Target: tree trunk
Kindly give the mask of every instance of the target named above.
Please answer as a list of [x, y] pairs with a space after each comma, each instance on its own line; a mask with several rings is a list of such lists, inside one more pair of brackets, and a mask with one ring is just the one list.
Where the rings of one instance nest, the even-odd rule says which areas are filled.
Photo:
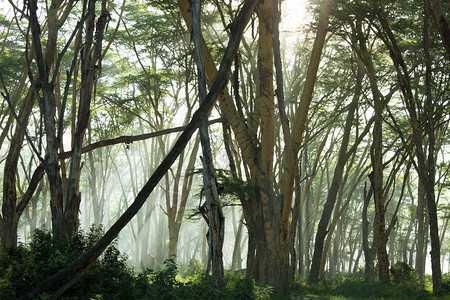
[[369, 240], [368, 242], [369, 234], [369, 222], [367, 214], [369, 204], [373, 194], [373, 187], [371, 183], [368, 192], [367, 189], [367, 184], [365, 184], [364, 189], [364, 201], [362, 213], [362, 244], [365, 260], [365, 266], [364, 281], [373, 281], [375, 278], [374, 265], [375, 253], [374, 248], [369, 246]]
[[[426, 103], [425, 105], [426, 109], [427, 125], [424, 132], [428, 132], [429, 139], [428, 156], [424, 166], [428, 174], [425, 177], [424, 184], [428, 210], [431, 242], [431, 260], [433, 288], [433, 292], [439, 293], [442, 286], [442, 277], [440, 259], [440, 245], [437, 210], [434, 187], [435, 189], [436, 156], [435, 119], [434, 121], [435, 108], [432, 96], [432, 62], [430, 52], [429, 23], [428, 21], [431, 14], [430, 2], [424, 0], [424, 23], [423, 27], [424, 35], [424, 50], [425, 64], [426, 68], [425, 73]], [[447, 22], [446, 24], [446, 40], [448, 54], [450, 51], [450, 34]]]
[[[208, 121], [206, 115], [199, 130], [203, 156], [203, 182], [206, 208], [208, 215], [206, 220], [209, 227], [208, 234], [209, 254], [212, 265], [212, 273], [216, 280], [216, 284], [220, 291], [225, 289], [223, 259], [223, 255], [222, 251], [224, 239], [224, 218], [221, 205], [218, 194], [217, 180], [215, 174], [208, 130]], [[197, 67], [199, 98], [200, 106], [205, 101], [206, 95], [206, 79], [204, 57], [202, 50], [201, 18], [200, 17], [201, 11], [200, 0], [194, 0], [191, 5], [193, 25], [192, 24], [193, 31], [192, 32], [195, 49], [195, 55]], [[208, 263], [207, 273], [209, 269], [209, 261]]]
[[[390, 49], [389, 53], [394, 64], [404, 101], [409, 115], [409, 119], [412, 131], [412, 137], [416, 148], [417, 166], [416, 170], [424, 186], [425, 196], [428, 209], [431, 244], [431, 252], [433, 291], [438, 293], [441, 288], [442, 282], [442, 277], [440, 261], [440, 245], [438, 227], [436, 202], [434, 189], [435, 181], [435, 132], [436, 128], [434, 119], [435, 111], [434, 104], [431, 93], [431, 63], [429, 49], [429, 27], [427, 22], [430, 12], [429, 1], [424, 1], [424, 53], [426, 69], [425, 74], [426, 101], [425, 102], [425, 126], [421, 128], [416, 105], [417, 100], [413, 94], [411, 87], [411, 82], [403, 56], [396, 39], [389, 25], [382, 4], [378, 3], [381, 9], [377, 11], [377, 16], [387, 37], [384, 44]], [[428, 133], [428, 155], [423, 146], [423, 139], [426, 133]]]
[[425, 195], [423, 183], [418, 179], [418, 202], [416, 215], [417, 221], [417, 247], [416, 249], [415, 268], [418, 272], [419, 278], [422, 282], [424, 281], [425, 267], [424, 263], [425, 261], [424, 254], [425, 240], [425, 236], [427, 229], [425, 225]]
[[346, 164], [352, 153], [347, 151], [354, 117], [360, 95], [360, 83], [364, 75], [363, 70], [358, 63], [357, 83], [355, 86], [355, 93], [351, 103], [347, 114], [341, 146], [339, 150], [338, 159], [333, 176], [331, 186], [328, 192], [322, 215], [318, 226], [315, 239], [314, 250], [311, 266], [311, 271], [308, 279], [308, 283], [316, 283], [319, 279], [319, 273], [322, 262], [322, 255], [324, 248], [324, 244], [325, 238], [328, 232], [328, 226], [337, 197], [340, 185], [342, 181], [344, 169]]
[[[190, 173], [194, 170], [194, 165], [198, 150], [199, 146], [199, 139], [196, 139], [194, 146], [192, 150], [188, 164], [185, 171], [183, 180], [181, 196], [179, 208], [178, 207], [178, 203], [171, 203], [176, 212], [176, 215], [173, 209], [171, 209], [169, 214], [169, 208], [167, 208], [168, 218], [169, 242], [169, 258], [178, 253], [178, 239], [184, 214], [187, 201], [190, 191], [192, 183], [192, 176]], [[173, 198], [178, 197], [174, 191]]]
[[81, 195], [79, 189], [81, 166], [81, 152], [83, 144], [85, 132], [89, 123], [90, 109], [90, 105], [93, 94], [93, 89], [101, 67], [102, 45], [104, 34], [109, 18], [109, 14], [106, 10], [106, 0], [102, 0], [100, 16], [95, 24], [95, 0], [89, 0], [87, 10], [86, 28], [85, 39], [83, 44], [81, 64], [81, 88], [77, 119], [76, 129], [72, 146], [72, 154], [70, 166], [69, 176], [67, 180], [67, 193], [65, 198], [66, 204], [64, 208], [65, 227], [63, 231], [65, 235], [72, 236], [78, 231], [78, 215], [81, 199]]
[[10, 143], [8, 152], [5, 163], [5, 167], [3, 177], [3, 188], [2, 217], [0, 221], [2, 221], [1, 230], [1, 244], [7, 247], [15, 247], [17, 244], [17, 231], [19, 219], [25, 207], [26, 203], [22, 209], [22, 211], [18, 210], [17, 203], [16, 181], [17, 167], [20, 154], [25, 135], [23, 128], [27, 129], [30, 114], [33, 107], [35, 98], [31, 89], [30, 90], [25, 98], [25, 102], [20, 112], [18, 117], [20, 124], [16, 124], [15, 131]]
[[375, 207], [374, 230], [374, 244], [378, 260], [378, 275], [380, 280], [385, 282], [389, 281], [389, 263], [386, 249], [385, 226], [385, 196], [383, 186], [383, 164], [382, 160], [383, 156], [382, 142], [383, 140], [382, 127], [383, 97], [378, 88], [373, 62], [367, 49], [366, 42], [362, 33], [361, 26], [359, 23], [357, 27], [359, 40], [359, 54], [366, 68], [373, 97], [375, 118], [373, 132], [373, 140], [371, 152], [371, 159], [373, 171], [370, 177], [373, 190]]

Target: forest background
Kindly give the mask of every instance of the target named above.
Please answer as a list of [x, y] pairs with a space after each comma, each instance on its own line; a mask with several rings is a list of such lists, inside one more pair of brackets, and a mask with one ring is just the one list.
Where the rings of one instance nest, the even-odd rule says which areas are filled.
[[[247, 270], [261, 285], [271, 285], [283, 294], [289, 294], [289, 283], [297, 275], [313, 283], [329, 274], [364, 272], [365, 279], [389, 280], [389, 267], [404, 262], [415, 268], [421, 281], [428, 272], [435, 290], [441, 289], [442, 275], [450, 269], [450, 240], [448, 232], [450, 210], [449, 147], [449, 68], [450, 36], [447, 15], [449, 1], [309, 1], [203, 1], [200, 38], [197, 42], [189, 1], [136, 0], [110, 1], [12, 1], [2, 1], [0, 65], [2, 101], [0, 109], [1, 191], [0, 243], [8, 248], [30, 241], [36, 228], [50, 229], [55, 237], [75, 236], [79, 230], [89, 232], [90, 226], [102, 226], [107, 233], [91, 256], [99, 255], [118, 234], [118, 246], [135, 269], [160, 268], [173, 254], [178, 264], [187, 266], [198, 261], [220, 273], [219, 260], [228, 270]], [[210, 163], [205, 141], [193, 133], [209, 110]], [[225, 219], [219, 229], [209, 229], [203, 217], [213, 223], [215, 205]], [[219, 254], [207, 252], [217, 232]], [[201, 69], [209, 88], [202, 93]], [[204, 100], [201, 113], [193, 114]]]

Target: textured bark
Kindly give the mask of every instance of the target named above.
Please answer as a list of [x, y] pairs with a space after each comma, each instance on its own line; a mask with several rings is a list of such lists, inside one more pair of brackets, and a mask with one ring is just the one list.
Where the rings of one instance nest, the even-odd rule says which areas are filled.
[[299, 257], [302, 253], [299, 251], [296, 251], [296, 242], [295, 244], [296, 231], [299, 230], [298, 233], [299, 237], [301, 234], [301, 221], [300, 219], [302, 211], [301, 207], [302, 205], [300, 181], [300, 168], [297, 168], [294, 186], [295, 195], [291, 222], [289, 230], [289, 247], [288, 245], [290, 255], [289, 266], [289, 279], [292, 283], [294, 281], [297, 265], [297, 252], [299, 252]]
[[425, 237], [427, 230], [425, 223], [425, 195], [423, 183], [419, 179], [418, 186], [418, 201], [416, 213], [417, 225], [417, 244], [415, 262], [415, 269], [417, 270], [420, 280], [423, 281], [425, 273], [425, 255], [424, 251], [425, 245]]
[[383, 187], [383, 164], [382, 160], [383, 156], [382, 142], [383, 140], [382, 129], [383, 97], [378, 88], [375, 69], [369, 53], [361, 29], [360, 24], [357, 29], [359, 44], [359, 53], [360, 57], [364, 63], [367, 73], [372, 94], [374, 106], [374, 118], [373, 139], [371, 151], [371, 161], [373, 170], [370, 178], [373, 186], [374, 201], [375, 205], [374, 232], [374, 246], [377, 254], [378, 262], [378, 276], [381, 281], [389, 281], [389, 263], [386, 249], [385, 226], [385, 195]]
[[385, 226], [385, 196], [383, 188], [383, 164], [382, 159], [383, 155], [382, 148], [382, 142], [383, 138], [382, 133], [382, 112], [383, 110], [380, 97], [374, 95], [375, 121], [373, 132], [373, 139], [371, 153], [371, 158], [373, 171], [373, 178], [372, 182], [374, 193], [375, 212], [374, 225], [374, 244], [378, 259], [378, 272], [380, 281], [389, 282], [389, 263], [386, 249]]
[[[369, 246], [369, 239], [368, 241], [370, 231], [369, 226], [369, 222], [367, 214], [368, 207], [373, 194], [373, 187], [371, 183], [368, 192], [365, 184], [364, 191], [364, 201], [362, 213], [362, 244], [365, 260], [365, 267], [364, 280], [369, 282], [375, 280], [374, 264], [375, 254], [375, 250], [373, 246]], [[371, 173], [369, 176], [373, 176]]]
[[[426, 127], [424, 131], [428, 133], [429, 144], [427, 157], [425, 161], [421, 163], [422, 158], [418, 158], [419, 162], [419, 167], [424, 167], [427, 173], [424, 180], [429, 220], [431, 244], [431, 257], [433, 288], [434, 293], [439, 293], [442, 286], [442, 275], [440, 258], [440, 243], [435, 192], [434, 190], [436, 182], [435, 178], [436, 168], [436, 138], [435, 136], [436, 124], [434, 119], [435, 109], [432, 92], [432, 62], [430, 52], [429, 23], [428, 20], [431, 13], [431, 8], [428, 1], [424, 0], [424, 26], [423, 24], [424, 39], [423, 44], [426, 70], [425, 75], [426, 101], [425, 105], [426, 109], [426, 116], [427, 120]], [[450, 52], [450, 34], [448, 24], [446, 22], [446, 29], [444, 34], [446, 37], [447, 51]], [[421, 155], [418, 150], [417, 155]], [[416, 142], [419, 140], [415, 138]]]
[[276, 211], [273, 190], [273, 166], [275, 137], [274, 114], [275, 112], [273, 78], [273, 51], [272, 44], [273, 22], [273, 0], [265, 0], [260, 3], [257, 15], [259, 23], [258, 29], [257, 60], [257, 95], [255, 101], [255, 115], [258, 120], [260, 135], [260, 161], [256, 163], [258, 171], [256, 173], [254, 178], [256, 187], [255, 193], [258, 200], [257, 218], [260, 218], [260, 223], [262, 231], [257, 232], [258, 236], [257, 247], [259, 264], [259, 283], [274, 286], [280, 293], [285, 293], [290, 289], [283, 286], [279, 280], [280, 276], [288, 281], [287, 277], [279, 273], [280, 269], [287, 272], [287, 261], [280, 257], [287, 254], [278, 252], [277, 229], [279, 216]]
[[38, 92], [36, 86], [32, 87], [39, 102], [40, 110], [44, 120], [44, 124], [47, 145], [44, 166], [49, 183], [51, 200], [50, 205], [52, 213], [52, 228], [55, 236], [60, 236], [64, 227], [63, 210], [63, 199], [61, 177], [59, 171], [58, 154], [59, 142], [56, 135], [56, 127], [55, 120], [56, 108], [54, 88], [53, 82], [50, 82], [49, 73], [52, 69], [55, 61], [57, 32], [56, 27], [56, 10], [58, 9], [57, 2], [53, 1], [48, 10], [48, 18], [49, 36], [47, 41], [45, 58], [42, 50], [41, 39], [41, 32], [37, 14], [37, 2], [33, 0], [29, 0], [28, 5], [30, 14], [29, 19], [33, 43], [40, 82], [42, 89], [42, 97]]
[[[208, 234], [209, 256], [207, 271], [209, 273], [210, 261], [212, 265], [212, 273], [216, 280], [217, 287], [221, 290], [225, 290], [223, 259], [223, 245], [225, 228], [224, 217], [218, 193], [217, 180], [215, 173], [210, 143], [208, 128], [208, 116], [205, 117], [199, 129], [203, 156], [203, 182], [206, 208], [208, 215], [206, 220], [209, 227]], [[207, 92], [206, 89], [206, 79], [204, 58], [202, 46], [201, 19], [201, 9], [200, 0], [194, 0], [191, 4], [192, 18], [193, 22], [192, 29], [192, 34], [194, 42], [195, 53], [195, 57], [197, 65], [199, 100], [200, 105], [204, 103]]]

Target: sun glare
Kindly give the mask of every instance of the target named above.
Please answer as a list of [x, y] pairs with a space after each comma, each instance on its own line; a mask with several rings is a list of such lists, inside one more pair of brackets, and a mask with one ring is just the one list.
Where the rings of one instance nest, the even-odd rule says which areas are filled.
[[281, 31], [288, 32], [298, 32], [300, 27], [308, 22], [308, 15], [306, 11], [306, 6], [307, 0], [284, 0], [281, 5], [282, 13], [280, 27]]

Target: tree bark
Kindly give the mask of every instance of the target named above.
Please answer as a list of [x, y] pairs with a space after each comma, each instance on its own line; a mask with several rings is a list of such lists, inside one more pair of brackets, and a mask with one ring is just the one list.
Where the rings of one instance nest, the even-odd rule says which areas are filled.
[[[212, 273], [215, 278], [218, 289], [225, 290], [223, 259], [223, 251], [222, 253], [224, 238], [225, 226], [223, 213], [218, 194], [217, 180], [215, 173], [210, 143], [208, 128], [208, 116], [205, 117], [199, 129], [203, 156], [203, 181], [206, 209], [208, 214], [207, 221], [209, 228], [208, 232], [209, 258], [212, 264]], [[204, 102], [207, 93], [206, 88], [206, 79], [204, 57], [202, 50], [201, 16], [201, 9], [200, 0], [193, 0], [191, 4], [192, 18], [193, 22], [192, 29], [197, 67], [199, 99], [200, 106]], [[207, 273], [209, 270], [209, 260], [208, 264]]]
[[106, 0], [102, 0], [100, 16], [95, 24], [95, 0], [89, 0], [87, 10], [86, 31], [81, 58], [81, 86], [80, 99], [78, 109], [76, 129], [72, 146], [72, 152], [69, 175], [67, 182], [67, 193], [65, 197], [66, 203], [64, 209], [64, 213], [65, 225], [63, 231], [64, 235], [73, 236], [78, 231], [78, 215], [81, 199], [81, 195], [79, 189], [81, 166], [81, 153], [85, 132], [89, 123], [90, 109], [90, 105], [93, 95], [93, 89], [99, 73], [101, 66], [102, 44], [105, 30], [109, 19], [109, 14], [106, 10]]
[[374, 65], [367, 49], [366, 42], [361, 29], [361, 24], [357, 25], [357, 34], [359, 42], [359, 55], [365, 66], [369, 80], [370, 87], [372, 92], [374, 107], [374, 118], [373, 139], [371, 151], [372, 172], [372, 176], [369, 177], [373, 186], [374, 201], [375, 205], [374, 232], [374, 244], [378, 260], [378, 275], [380, 280], [385, 282], [389, 281], [389, 263], [386, 249], [385, 226], [385, 194], [383, 188], [383, 164], [382, 160], [383, 156], [382, 142], [383, 140], [382, 127], [383, 121], [382, 117], [383, 109], [383, 96], [378, 88]]
[[364, 189], [364, 201], [362, 213], [362, 244], [365, 260], [365, 267], [364, 280], [368, 282], [375, 280], [374, 264], [375, 254], [374, 248], [369, 246], [369, 241], [368, 241], [370, 229], [369, 231], [369, 222], [367, 214], [369, 204], [373, 194], [373, 187], [371, 183], [368, 192], [367, 189], [367, 184], [365, 184]]

